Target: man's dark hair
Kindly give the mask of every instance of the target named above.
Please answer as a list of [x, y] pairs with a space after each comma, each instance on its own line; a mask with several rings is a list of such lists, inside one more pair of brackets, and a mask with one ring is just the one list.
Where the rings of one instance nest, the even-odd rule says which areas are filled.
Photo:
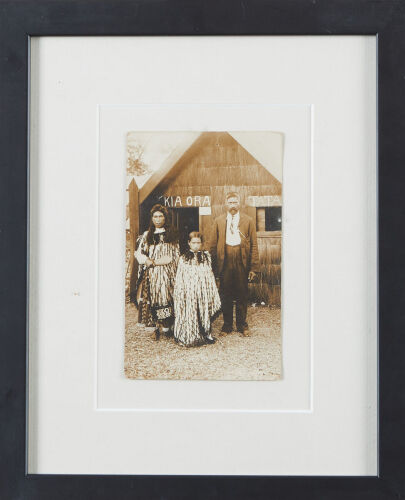
[[227, 192], [225, 199], [228, 200], [230, 198], [234, 197], [238, 198], [239, 201], [241, 201], [241, 197], [240, 197], [239, 193], [235, 192], [229, 192], [228, 194]]

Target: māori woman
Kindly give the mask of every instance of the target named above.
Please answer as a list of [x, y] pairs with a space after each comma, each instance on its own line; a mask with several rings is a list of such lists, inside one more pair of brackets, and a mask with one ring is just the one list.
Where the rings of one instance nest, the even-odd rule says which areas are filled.
[[170, 224], [167, 209], [158, 203], [153, 206], [150, 212], [150, 225], [148, 230], [144, 232], [139, 241], [135, 255], [139, 265], [137, 289], [137, 300], [139, 317], [138, 321], [146, 326], [154, 326], [156, 341], [162, 333], [170, 334], [174, 319], [173, 300], [173, 292], [179, 254], [179, 248], [177, 232]]

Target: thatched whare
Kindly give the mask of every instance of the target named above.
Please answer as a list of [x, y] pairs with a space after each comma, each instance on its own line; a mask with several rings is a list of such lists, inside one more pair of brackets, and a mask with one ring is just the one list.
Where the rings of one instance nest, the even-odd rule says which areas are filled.
[[[237, 191], [241, 197], [241, 211], [251, 216], [256, 222], [260, 263], [260, 271], [257, 282], [249, 285], [249, 295], [252, 302], [275, 306], [281, 306], [281, 226], [282, 184], [257, 160], [227, 132], [205, 132], [200, 134], [194, 142], [180, 157], [166, 163], [152, 175], [139, 191], [134, 180], [129, 185], [130, 241], [132, 255], [136, 237], [148, 227], [150, 209], [156, 202], [166, 206], [172, 214], [172, 223], [178, 227], [180, 233], [181, 245], [185, 245], [187, 234], [192, 231], [197, 230], [203, 233], [205, 240], [209, 240], [213, 219], [225, 212], [224, 203], [226, 194], [231, 191]], [[136, 265], [131, 255], [131, 289], [133, 288]]]

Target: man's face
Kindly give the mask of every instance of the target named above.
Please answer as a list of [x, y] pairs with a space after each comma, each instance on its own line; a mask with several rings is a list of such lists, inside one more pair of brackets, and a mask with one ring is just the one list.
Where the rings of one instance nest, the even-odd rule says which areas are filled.
[[238, 198], [236, 197], [231, 197], [227, 199], [225, 203], [227, 210], [231, 215], [235, 215], [239, 210], [240, 206], [240, 202]]

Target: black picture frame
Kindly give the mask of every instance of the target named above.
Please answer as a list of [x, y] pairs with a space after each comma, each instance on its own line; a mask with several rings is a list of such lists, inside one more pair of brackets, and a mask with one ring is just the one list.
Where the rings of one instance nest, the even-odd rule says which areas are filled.
[[[62, 499], [207, 498], [336, 499], [405, 499], [405, 249], [403, 231], [405, 216], [405, 2], [401, 0], [252, 0], [237, 2], [230, 0], [29, 0], [0, 1], [0, 287], [1, 292], [0, 311], [0, 497], [6, 500], [29, 499]], [[26, 468], [27, 256], [28, 186], [29, 36], [51, 36], [141, 35], [376, 35], [378, 46], [378, 211], [379, 236], [379, 471], [377, 477], [333, 477], [111, 476], [27, 475]]]

